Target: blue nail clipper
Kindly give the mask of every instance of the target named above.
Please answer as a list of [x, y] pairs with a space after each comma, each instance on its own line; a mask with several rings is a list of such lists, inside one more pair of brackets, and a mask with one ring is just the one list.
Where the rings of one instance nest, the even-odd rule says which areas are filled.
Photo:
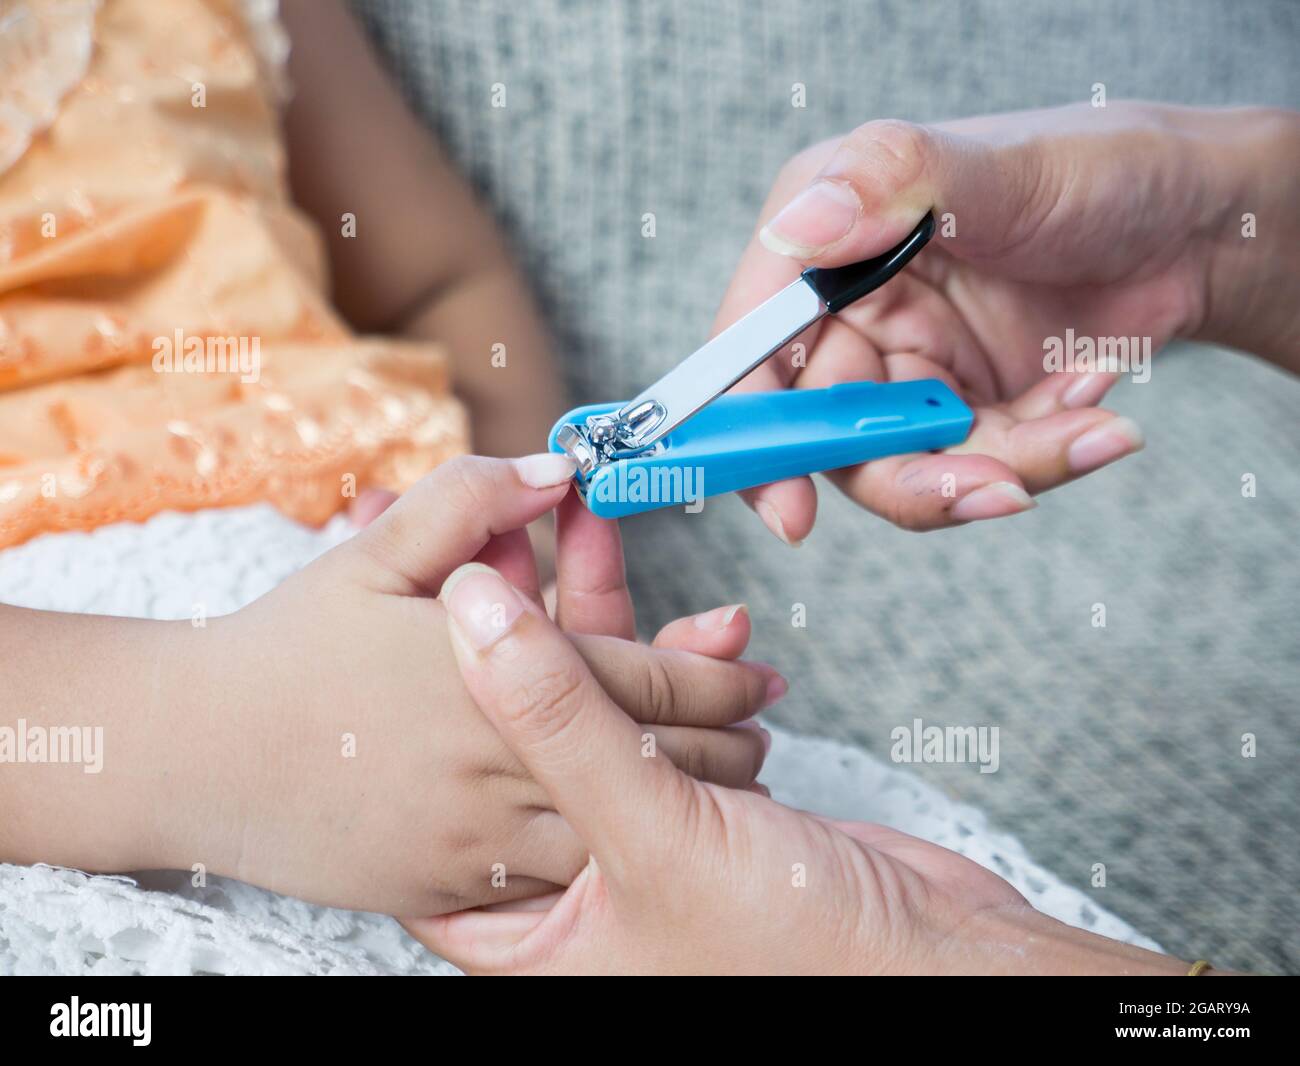
[[904, 241], [880, 257], [838, 268], [809, 268], [795, 281], [714, 338], [629, 402], [582, 406], [566, 413], [550, 432], [549, 450], [570, 454], [579, 465], [574, 480], [590, 511], [604, 518], [617, 518], [666, 506], [686, 504], [689, 511], [704, 498], [811, 473], [846, 467], [890, 455], [938, 449], [964, 441], [972, 425], [972, 411], [940, 380], [843, 383], [826, 389], [721, 395], [742, 378], [824, 316], [841, 311], [896, 275], [932, 237], [936, 223], [929, 213]]

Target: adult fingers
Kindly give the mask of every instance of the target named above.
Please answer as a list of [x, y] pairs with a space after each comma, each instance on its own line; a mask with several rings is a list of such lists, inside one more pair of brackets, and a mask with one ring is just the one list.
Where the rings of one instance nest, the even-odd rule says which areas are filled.
[[1032, 142], [995, 142], [897, 120], [880, 120], [864, 124], [845, 137], [822, 168], [759, 233], [767, 248], [806, 264], [834, 267], [880, 255], [903, 239], [929, 209], [958, 218], [955, 236], [946, 239], [945, 247], [955, 255], [995, 256], [1031, 233], [1053, 201], [1053, 172]]
[[644, 757], [641, 738], [643, 730], [611, 699], [573, 643], [540, 610], [488, 568], [471, 563], [456, 570], [445, 582], [441, 598], [447, 609], [453, 649], [467, 690], [506, 743], [555, 803], [556, 808], [605, 868], [624, 869], [639, 863], [647, 852], [658, 853], [657, 837], [668, 826], [680, 824], [690, 811], [689, 781], [668, 760]]

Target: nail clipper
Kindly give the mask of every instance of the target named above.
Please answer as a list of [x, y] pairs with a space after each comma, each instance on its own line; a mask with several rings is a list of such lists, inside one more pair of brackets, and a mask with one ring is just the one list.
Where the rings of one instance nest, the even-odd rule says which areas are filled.
[[837, 313], [891, 280], [932, 237], [936, 223], [929, 213], [905, 240], [879, 257], [842, 267], [805, 269], [799, 278], [715, 337], [628, 403], [587, 405], [567, 412], [550, 431], [549, 449], [569, 454], [577, 461], [576, 486], [591, 512], [613, 519], [666, 506], [699, 503], [703, 498], [897, 454], [940, 449], [965, 440], [974, 417], [965, 403], [941, 381], [930, 379], [890, 383], [850, 382], [826, 388], [722, 395], [742, 378], [824, 316]]

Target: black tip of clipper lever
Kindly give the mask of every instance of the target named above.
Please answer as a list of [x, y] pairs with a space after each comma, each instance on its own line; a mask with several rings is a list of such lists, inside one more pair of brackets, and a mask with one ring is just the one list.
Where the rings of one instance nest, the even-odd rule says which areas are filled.
[[908, 263], [933, 236], [936, 224], [932, 213], [928, 213], [905, 239], [886, 253], [868, 260], [833, 268], [807, 268], [801, 275], [816, 291], [826, 304], [830, 313], [836, 313], [886, 283]]

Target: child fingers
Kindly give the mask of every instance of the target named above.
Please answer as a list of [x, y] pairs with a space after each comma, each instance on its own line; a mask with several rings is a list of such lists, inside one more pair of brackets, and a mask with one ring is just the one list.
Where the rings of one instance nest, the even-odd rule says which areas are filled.
[[356, 527], [363, 528], [384, 512], [398, 499], [398, 494], [386, 489], [366, 488], [351, 503], [348, 509], [348, 517]]
[[542, 604], [539, 574], [528, 530], [521, 528], [492, 536], [474, 560], [496, 570], [512, 585], [538, 604]]
[[495, 535], [521, 528], [556, 506], [567, 491], [574, 467], [571, 458], [548, 453], [512, 460], [463, 455], [442, 464], [413, 487], [348, 543], [347, 550], [364, 552], [375, 564], [374, 584], [380, 591], [407, 595], [436, 593], [452, 570], [475, 557]]
[[719, 659], [736, 659], [742, 654], [750, 639], [751, 625], [747, 607], [743, 604], [735, 604], [674, 620], [661, 629], [652, 642], [652, 647], [697, 653]]
[[[550, 800], [540, 786], [534, 786], [538, 808], [527, 815], [527, 824], [511, 838], [507, 853], [503, 853], [498, 869], [504, 876], [507, 888], [516, 879], [532, 882], [540, 880], [556, 886], [567, 886], [589, 861], [589, 851], [561, 814], [550, 808]], [[520, 893], [500, 896], [501, 903], [519, 897]]]
[[[746, 721], [733, 726], [716, 728], [652, 725], [642, 727], [641, 754], [644, 758], [667, 758], [678, 769], [697, 780], [727, 788], [746, 789], [755, 783], [771, 746], [771, 734], [755, 721]], [[525, 831], [512, 838], [509, 859], [502, 859], [502, 872], [511, 877], [515, 871], [532, 878], [541, 878], [561, 885], [570, 883], [587, 860], [587, 852], [559, 813], [553, 811], [549, 797], [534, 781], [525, 782], [519, 801], [535, 807]]]
[[557, 565], [555, 619], [560, 628], [568, 632], [605, 635], [634, 640], [636, 635], [635, 613], [626, 580], [623, 550], [617, 521], [599, 518], [586, 508], [575, 491], [570, 491], [557, 508]]
[[753, 721], [725, 728], [713, 729], [655, 725], [646, 727], [643, 736], [643, 752], [649, 750], [669, 758], [677, 768], [697, 780], [729, 788], [746, 788], [755, 781], [761, 769], [771, 742], [770, 733]]
[[785, 694], [789, 686], [779, 673], [766, 664], [724, 661], [693, 653], [644, 646], [604, 637], [576, 636], [573, 641], [597, 681], [613, 701], [637, 722], [666, 725], [721, 726], [743, 721]]
[[[515, 872], [512, 864], [498, 863], [495, 870], [490, 868], [484, 874], [484, 895], [490, 901], [481, 905], [486, 907], [521, 908], [526, 901], [555, 891], [562, 884], [547, 877]], [[567, 884], [589, 859], [586, 850], [581, 848], [572, 832], [566, 830], [570, 840], [574, 866], [563, 883]], [[553, 860], [547, 866], [558, 867], [558, 863]]]

